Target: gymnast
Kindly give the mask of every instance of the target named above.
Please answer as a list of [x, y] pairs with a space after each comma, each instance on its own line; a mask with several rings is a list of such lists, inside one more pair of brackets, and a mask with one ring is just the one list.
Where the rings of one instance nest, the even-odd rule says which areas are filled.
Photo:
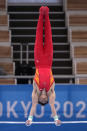
[[[51, 67], [52, 67], [53, 54], [53, 50], [52, 37], [51, 26], [49, 18], [49, 8], [47, 7], [42, 6], [41, 8], [40, 6], [40, 13], [38, 22], [37, 27], [36, 33], [36, 37], [34, 51], [34, 55], [36, 71], [35, 76], [33, 82], [32, 102], [32, 105], [30, 113], [27, 122], [26, 120], [26, 124], [27, 126], [32, 124], [33, 118], [36, 108], [36, 107], [38, 103], [42, 105], [44, 105], [48, 103], [48, 101], [51, 108], [52, 114], [52, 115], [54, 119], [55, 125], [60, 125], [61, 123], [56, 112], [54, 104], [55, 104], [55, 92], [54, 88], [55, 86], [55, 82], [53, 76]], [[45, 38], [43, 43], [43, 41], [43, 27], [44, 25]]]

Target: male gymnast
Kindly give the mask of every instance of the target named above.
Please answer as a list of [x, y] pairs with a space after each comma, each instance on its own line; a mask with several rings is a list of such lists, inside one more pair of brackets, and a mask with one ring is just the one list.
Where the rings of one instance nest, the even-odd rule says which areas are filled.
[[[53, 76], [51, 67], [52, 67], [53, 54], [53, 50], [52, 37], [51, 26], [49, 18], [49, 8], [47, 7], [42, 6], [40, 9], [40, 13], [38, 22], [37, 27], [36, 33], [36, 37], [34, 51], [34, 55], [36, 71], [35, 76], [33, 81], [33, 85], [32, 100], [32, 105], [30, 113], [27, 122], [26, 120], [26, 125], [31, 125], [33, 120], [34, 112], [35, 114], [36, 107], [38, 103], [42, 105], [44, 105], [48, 103], [48, 101], [51, 108], [52, 114], [56, 125], [60, 125], [61, 123], [56, 112], [54, 104], [55, 104], [55, 92], [54, 88], [55, 86], [55, 82]], [[44, 25], [45, 39], [43, 44], [43, 42], [43, 27]]]

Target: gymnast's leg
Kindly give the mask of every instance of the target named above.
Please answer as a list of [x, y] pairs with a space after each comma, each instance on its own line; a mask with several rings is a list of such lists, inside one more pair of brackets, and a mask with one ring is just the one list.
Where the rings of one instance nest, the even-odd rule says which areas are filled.
[[38, 67], [40, 66], [42, 62], [40, 61], [42, 61], [43, 51], [43, 18], [44, 14], [44, 10], [43, 7], [44, 9], [43, 5], [40, 9], [40, 13], [38, 22], [36, 32], [36, 37], [34, 51], [34, 56], [35, 62], [35, 66]]
[[53, 49], [52, 36], [51, 26], [49, 18], [49, 8], [47, 7], [45, 7], [45, 42], [44, 47], [46, 59], [47, 61], [46, 60], [47, 65], [51, 67], [52, 66], [53, 54]]

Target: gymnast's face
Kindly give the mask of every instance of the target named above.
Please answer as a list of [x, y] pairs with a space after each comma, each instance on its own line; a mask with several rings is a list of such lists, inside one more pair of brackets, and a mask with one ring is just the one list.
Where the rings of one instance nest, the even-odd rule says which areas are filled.
[[48, 103], [48, 97], [46, 91], [41, 91], [40, 96], [39, 94], [38, 100], [39, 104], [44, 105]]

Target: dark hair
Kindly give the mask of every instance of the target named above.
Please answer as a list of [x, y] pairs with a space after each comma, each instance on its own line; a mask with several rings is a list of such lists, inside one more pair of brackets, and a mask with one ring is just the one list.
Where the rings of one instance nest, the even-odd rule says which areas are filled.
[[40, 101], [38, 101], [38, 105], [39, 104], [43, 106], [49, 103], [48, 102], [48, 101], [44, 103], [43, 103]]
[[[38, 104], [39, 104], [43, 106], [47, 104], [48, 104], [48, 100], [44, 103], [39, 100], [39, 99], [38, 97]], [[44, 94], [47, 96], [47, 93], [45, 89], [45, 87], [40, 93], [39, 98], [43, 93]]]

